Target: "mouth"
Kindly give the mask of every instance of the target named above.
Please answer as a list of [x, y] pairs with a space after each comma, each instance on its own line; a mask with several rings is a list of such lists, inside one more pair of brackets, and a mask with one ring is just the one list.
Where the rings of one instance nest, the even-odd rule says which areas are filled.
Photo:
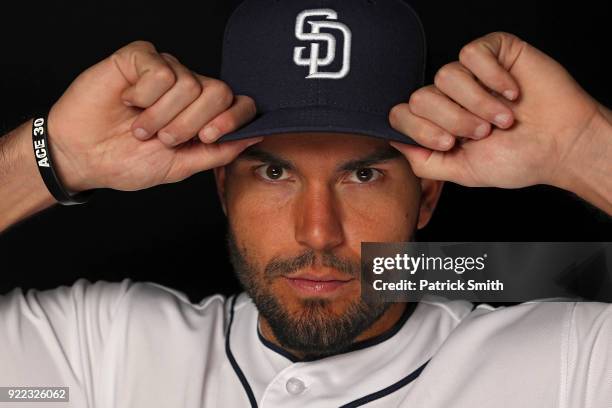
[[303, 296], [334, 296], [338, 294], [349, 286], [351, 282], [355, 281], [354, 278], [332, 273], [317, 274], [309, 273], [299, 273], [289, 276], [283, 275], [282, 277], [294, 291]]

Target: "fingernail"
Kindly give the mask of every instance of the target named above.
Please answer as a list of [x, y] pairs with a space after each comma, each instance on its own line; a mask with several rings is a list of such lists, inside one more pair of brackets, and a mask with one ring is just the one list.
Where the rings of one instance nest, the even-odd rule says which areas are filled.
[[251, 146], [262, 141], [263, 141], [263, 137], [258, 137], [248, 142], [247, 147]]
[[513, 100], [516, 98], [516, 92], [512, 90], [507, 90], [503, 92], [504, 97], [508, 98], [507, 99], [512, 101]]
[[214, 126], [209, 126], [204, 129], [203, 134], [204, 139], [208, 142], [212, 142], [216, 140], [220, 135], [220, 130]]
[[485, 137], [488, 133], [489, 129], [489, 125], [485, 123], [483, 123], [477, 127], [474, 134], [477, 139], [481, 139]]
[[147, 139], [148, 133], [145, 129], [141, 128], [138, 128], [133, 131], [135, 137], [141, 140]]
[[450, 148], [454, 141], [454, 140], [453, 136], [449, 135], [444, 135], [440, 140], [439, 142], [441, 147], [445, 149]]
[[397, 149], [399, 148], [399, 143], [392, 141], [387, 142], [393, 147]]
[[176, 139], [174, 135], [168, 132], [167, 132], [163, 131], [165, 132], [160, 132], [159, 131], [158, 136], [163, 143], [167, 145], [172, 145], [175, 143]]
[[506, 125], [510, 122], [511, 118], [511, 115], [509, 114], [499, 114], [495, 116], [494, 121], [497, 125], [501, 126], [505, 126]]

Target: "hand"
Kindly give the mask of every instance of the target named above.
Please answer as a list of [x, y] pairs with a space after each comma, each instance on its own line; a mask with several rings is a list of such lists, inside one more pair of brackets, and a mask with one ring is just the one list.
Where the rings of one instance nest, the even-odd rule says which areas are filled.
[[60, 180], [73, 192], [97, 188], [111, 188], [121, 190], [138, 190], [165, 183], [178, 182], [198, 172], [227, 164], [248, 146], [262, 140], [257, 138], [219, 144], [214, 142], [222, 135], [236, 129], [252, 119], [256, 111], [254, 100], [245, 96], [235, 96], [226, 84], [218, 80], [202, 76], [189, 70], [170, 54], [157, 52], [153, 44], [143, 41], [136, 41], [120, 49], [107, 58], [83, 72], [76, 79], [50, 110], [48, 124], [51, 152], [58, 169]]
[[576, 146], [588, 138], [588, 133], [601, 114], [602, 107], [584, 91], [561, 65], [548, 56], [512, 34], [501, 32], [494, 32], [477, 39], [463, 47], [459, 55], [459, 60], [445, 65], [436, 74], [434, 84], [415, 91], [408, 102], [394, 106], [389, 115], [390, 124], [397, 130], [411, 136], [421, 147], [398, 143], [390, 143], [404, 154], [418, 177], [450, 181], [467, 186], [488, 186], [515, 188], [538, 184], [560, 185], [565, 169], [573, 158]]

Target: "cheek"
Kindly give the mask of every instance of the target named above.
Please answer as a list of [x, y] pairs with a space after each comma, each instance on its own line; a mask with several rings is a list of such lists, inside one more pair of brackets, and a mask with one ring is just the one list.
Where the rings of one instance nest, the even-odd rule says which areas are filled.
[[353, 187], [343, 190], [342, 199], [345, 215], [345, 229], [348, 238], [353, 236], [358, 245], [362, 241], [395, 242], [409, 240], [412, 236], [418, 215], [419, 201], [419, 192], [415, 185], [394, 184], [396, 185], [387, 185], [382, 188], [367, 190]]
[[270, 259], [271, 254], [277, 254], [282, 248], [286, 247], [292, 235], [292, 230], [290, 216], [291, 194], [290, 189], [258, 187], [257, 188], [242, 186], [236, 186], [236, 188], [228, 190], [227, 198], [228, 220], [232, 227], [238, 241], [248, 247], [249, 252], [256, 262], [261, 266], [260, 260], [264, 261]]

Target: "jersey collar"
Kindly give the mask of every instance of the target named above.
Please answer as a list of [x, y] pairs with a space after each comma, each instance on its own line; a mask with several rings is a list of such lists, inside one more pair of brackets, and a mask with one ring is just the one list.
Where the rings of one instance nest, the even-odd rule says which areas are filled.
[[301, 361], [291, 354], [264, 339], [259, 330], [258, 323], [259, 314], [253, 301], [244, 292], [233, 299], [226, 351], [236, 374], [240, 379], [253, 407], [264, 398], [268, 402], [281, 396], [276, 385], [296, 376], [305, 382], [311, 395], [315, 395], [328, 406], [342, 406], [384, 392], [392, 393], [404, 388], [416, 379], [436, 350], [460, 321], [472, 308], [468, 301], [458, 306], [459, 310], [449, 312], [449, 307], [439, 307], [436, 301], [423, 300], [407, 309], [395, 326], [386, 332], [374, 338], [358, 342], [349, 350], [338, 354], [311, 361]]

